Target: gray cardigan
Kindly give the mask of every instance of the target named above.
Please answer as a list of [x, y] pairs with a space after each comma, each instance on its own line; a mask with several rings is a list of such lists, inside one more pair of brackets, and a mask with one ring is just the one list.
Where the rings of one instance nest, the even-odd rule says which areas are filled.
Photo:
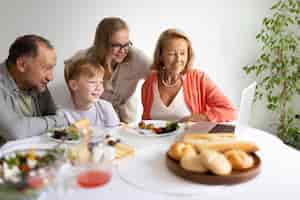
[[28, 117], [23, 114], [19, 106], [18, 102], [19, 94], [18, 96], [19, 90], [15, 82], [9, 73], [6, 64], [2, 63], [0, 66], [0, 110], [1, 108], [0, 117], [0, 136], [6, 140], [11, 140], [24, 138], [37, 135], [44, 133], [51, 128], [65, 126], [68, 124], [65, 117], [56, 115], [56, 107], [53, 100], [51, 95], [48, 89], [41, 93], [39, 93], [36, 91], [31, 91], [30, 95], [33, 97], [34, 104], [36, 112], [35, 116]]

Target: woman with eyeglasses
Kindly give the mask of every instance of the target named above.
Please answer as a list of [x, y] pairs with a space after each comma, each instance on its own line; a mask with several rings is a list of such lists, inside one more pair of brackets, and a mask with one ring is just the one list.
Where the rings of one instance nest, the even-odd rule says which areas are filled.
[[71, 58], [65, 61], [65, 66], [81, 58], [86, 56], [96, 60], [105, 68], [104, 79], [104, 91], [101, 98], [110, 102], [111, 102], [114, 108], [123, 122], [128, 122], [136, 120], [138, 116], [132, 116], [137, 113], [135, 109], [137, 109], [136, 103], [130, 102], [130, 98], [135, 92], [138, 81], [146, 77], [149, 72], [150, 61], [143, 52], [133, 47], [133, 45], [129, 38], [129, 28], [125, 21], [117, 17], [108, 17], [99, 22], [97, 27], [93, 46], [85, 50], [82, 50], [77, 53]]
[[183, 32], [175, 29], [168, 29], [162, 33], [157, 43], [154, 54], [154, 60], [152, 66], [153, 71], [147, 78], [143, 85], [142, 90], [143, 120], [155, 119], [160, 120], [183, 121], [189, 121], [198, 122], [203, 121], [222, 122], [234, 120], [236, 116], [235, 109], [229, 100], [213, 82], [208, 77], [203, 71], [192, 69], [194, 53], [192, 47], [191, 42]]

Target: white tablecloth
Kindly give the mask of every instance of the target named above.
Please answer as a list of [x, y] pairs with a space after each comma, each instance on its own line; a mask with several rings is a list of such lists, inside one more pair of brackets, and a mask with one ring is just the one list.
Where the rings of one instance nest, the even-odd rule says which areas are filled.
[[[254, 179], [248, 182], [242, 184], [227, 186], [212, 186], [197, 184], [186, 182], [178, 177], [171, 177], [172, 175], [163, 165], [162, 157], [164, 154], [159, 152], [167, 148], [175, 139], [175, 137], [155, 138], [145, 138], [131, 133], [128, 129], [122, 128], [116, 129], [110, 133], [121, 138], [121, 140], [135, 147], [137, 157], [124, 160], [114, 166], [112, 179], [108, 184], [102, 187], [94, 189], [86, 189], [72, 190], [68, 193], [64, 195], [62, 199], [69, 200], [115, 199], [126, 199], [130, 200], [139, 199], [148, 200], [203, 199], [207, 200], [222, 199], [252, 200], [257, 199], [269, 199], [273, 200], [292, 199], [299, 199], [300, 193], [300, 152], [284, 144], [276, 137], [268, 133], [248, 127], [244, 127], [238, 137], [256, 142], [260, 149], [258, 153], [262, 161], [262, 166], [261, 173]], [[34, 139], [27, 139], [30, 144], [47, 144], [47, 139], [42, 136]], [[41, 196], [39, 200], [58, 199], [53, 194], [44, 192]], [[16, 144], [11, 143], [4, 146], [4, 150], [13, 148]], [[157, 163], [151, 167], [151, 163], [155, 162], [154, 157], [157, 157]], [[135, 162], [143, 162], [137, 164], [137, 166], [131, 164]], [[26, 146], [26, 139], [21, 144]], [[141, 155], [145, 155], [144, 159], [140, 159]], [[149, 167], [146, 163], [149, 162]], [[53, 143], [48, 144], [53, 145]]]

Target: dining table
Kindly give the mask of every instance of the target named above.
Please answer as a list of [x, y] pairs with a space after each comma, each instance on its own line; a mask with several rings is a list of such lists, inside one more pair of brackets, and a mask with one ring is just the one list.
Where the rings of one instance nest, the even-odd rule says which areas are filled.
[[[110, 181], [103, 186], [90, 189], [86, 189], [78, 187], [70, 187], [66, 189], [49, 189], [42, 192], [38, 199], [41, 200], [51, 200], [55, 199], [74, 200], [112, 199], [121, 200], [180, 200], [202, 199], [209, 200], [223, 199], [238, 200], [271, 199], [271, 200], [294, 199], [299, 199], [300, 195], [300, 151], [293, 148], [285, 144], [276, 136], [267, 132], [247, 126], [241, 126], [235, 134], [238, 139], [252, 141], [256, 143], [259, 148], [257, 154], [261, 160], [260, 173], [254, 178], [246, 182], [230, 185], [207, 185], [190, 181], [175, 175], [166, 165], [166, 153], [171, 144], [179, 138], [184, 133], [190, 132], [202, 134], [204, 130], [197, 130], [197, 126], [191, 127], [186, 127], [180, 134], [157, 137], [152, 137], [140, 135], [135, 132], [136, 130], [123, 126], [107, 130], [109, 134], [134, 148], [134, 154], [128, 157], [114, 161], [112, 168], [112, 176]], [[55, 142], [50, 140], [47, 134], [21, 140], [9, 142], [0, 149], [0, 153], [4, 153], [8, 151], [16, 150], [22, 146], [30, 145], [35, 146], [51, 145], [55, 146]]]

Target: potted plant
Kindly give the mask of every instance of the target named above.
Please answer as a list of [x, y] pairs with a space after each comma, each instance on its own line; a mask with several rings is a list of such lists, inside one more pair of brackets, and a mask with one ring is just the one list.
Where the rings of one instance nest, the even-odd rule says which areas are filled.
[[257, 80], [258, 84], [256, 90], [256, 99], [260, 99], [265, 98], [267, 101], [267, 108], [272, 111], [278, 113], [278, 120], [277, 135], [285, 142], [300, 149], [300, 137], [299, 114], [295, 113], [293, 108], [291, 102], [295, 97], [300, 95], [300, 0], [280, 0], [271, 7], [272, 15], [263, 19], [262, 28], [256, 36], [257, 41], [261, 44], [261, 53], [254, 64], [246, 66], [242, 69], [248, 74], [255, 74], [259, 80]]

